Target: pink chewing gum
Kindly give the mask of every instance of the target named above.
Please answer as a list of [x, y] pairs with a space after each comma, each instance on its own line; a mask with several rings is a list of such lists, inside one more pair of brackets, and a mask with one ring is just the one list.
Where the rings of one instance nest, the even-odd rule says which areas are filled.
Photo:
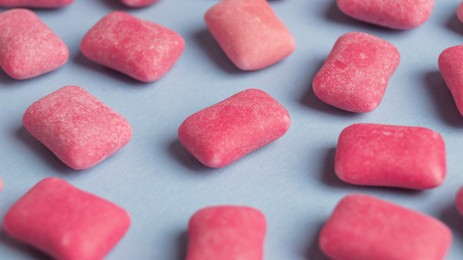
[[430, 129], [420, 127], [398, 126], [374, 124], [353, 124], [343, 130], [340, 134], [336, 151], [335, 166], [335, 174], [344, 181], [353, 184], [360, 185], [397, 187], [415, 189], [427, 189], [436, 187], [442, 184], [446, 174], [446, 160], [445, 145], [441, 135]]
[[342, 12], [351, 17], [358, 20], [369, 23], [393, 29], [409, 29], [417, 27], [427, 21], [431, 14], [435, 1], [433, 0], [380, 0], [337, 0], [337, 5]]
[[238, 206], [216, 206], [203, 209], [195, 213], [190, 219], [188, 229], [188, 250], [186, 260], [234, 260], [238, 259], [245, 260], [263, 260], [263, 246], [266, 230], [266, 223], [265, 216], [258, 210], [250, 207]]
[[153, 4], [159, 0], [120, 0], [120, 2], [129, 7], [136, 8], [145, 7]]
[[269, 4], [264, 0], [222, 0], [207, 11], [205, 15], [205, 20], [211, 33], [228, 57], [236, 66], [242, 70], [256, 70], [264, 68], [274, 64], [289, 56], [295, 50], [296, 46], [293, 36], [272, 10]]
[[131, 127], [125, 119], [105, 105], [82, 88], [75, 86], [66, 86], [42, 98], [31, 105], [26, 111], [23, 117], [23, 122], [24, 126], [31, 134], [46, 146], [60, 159], [71, 168], [79, 170], [90, 168], [111, 155], [126, 145], [129, 141], [131, 137]]
[[42, 22], [36, 14], [26, 9], [14, 9], [0, 13], [0, 66], [9, 76], [15, 79], [26, 79], [38, 76], [57, 69], [66, 63], [68, 59], [68, 50], [64, 42]]
[[457, 16], [460, 21], [463, 22], [463, 2], [461, 3], [460, 4], [457, 9]]
[[389, 80], [399, 64], [400, 59], [400, 55], [397, 49], [390, 43], [384, 40], [369, 34], [357, 32], [343, 34], [336, 42], [327, 59], [321, 68], [315, 76], [313, 82], [313, 91], [318, 98], [326, 103], [341, 109], [353, 112], [362, 113], [369, 112], [375, 109], [380, 103], [384, 95]]
[[463, 115], [463, 45], [448, 48], [441, 53], [438, 59], [438, 63], [439, 69], [453, 97], [457, 107], [461, 115]]
[[455, 205], [459, 213], [463, 216], [463, 187], [461, 187], [458, 191], [455, 198]]
[[364, 195], [348, 195], [340, 201], [322, 229], [319, 239], [319, 244], [323, 252], [332, 259], [355, 260], [361, 259], [390, 260], [406, 260], [410, 259], [431, 260], [442, 260], [450, 247], [452, 239], [452, 234], [448, 227], [431, 217], [376, 198]]
[[190, 153], [205, 165], [214, 168], [218, 168], [223, 167], [239, 159], [249, 153], [261, 147], [274, 141], [283, 135], [288, 129], [290, 125], [290, 118], [286, 109], [268, 94], [261, 90], [255, 89], [249, 89], [238, 93], [210, 107], [204, 109], [188, 117], [180, 126], [178, 130], [178, 136], [180, 141]]
[[105, 16], [90, 29], [83, 38], [80, 48], [82, 53], [91, 60], [102, 65], [123, 73], [133, 78], [143, 82], [149, 82], [157, 80], [164, 76], [174, 65], [181, 55], [184, 49], [185, 45], [183, 38], [175, 32], [152, 22], [139, 19], [125, 12], [116, 11]]
[[72, 3], [75, 0], [0, 0], [0, 6], [3, 7], [22, 7], [41, 8], [57, 8], [66, 6]]
[[6, 215], [3, 224], [3, 228], [10, 236], [45, 252], [55, 259], [78, 260], [95, 260], [102, 259], [117, 243], [123, 237], [130, 225], [130, 217], [126, 211], [113, 203], [76, 188], [65, 181], [57, 178], [46, 178], [34, 186], [20, 199], [16, 202]]

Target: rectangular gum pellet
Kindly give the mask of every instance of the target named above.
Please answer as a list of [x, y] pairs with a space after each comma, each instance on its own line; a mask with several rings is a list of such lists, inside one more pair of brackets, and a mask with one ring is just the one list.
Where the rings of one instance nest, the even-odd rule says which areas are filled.
[[103, 258], [117, 243], [123, 237], [130, 225], [130, 217], [126, 211], [113, 203], [76, 188], [65, 181], [57, 178], [46, 178], [37, 184], [15, 203], [7, 213], [3, 222], [3, 228], [8, 235], [43, 251], [55, 259], [78, 260], [98, 260]]
[[0, 0], [0, 6], [5, 7], [22, 7], [43, 8], [57, 8], [65, 6], [70, 4], [75, 0], [39, 0], [41, 1], [35, 0]]
[[400, 59], [400, 55], [395, 46], [385, 40], [369, 34], [358, 32], [351, 32], [343, 35], [337, 40], [324, 64], [314, 77], [313, 82], [313, 91], [318, 98], [326, 103], [338, 108], [352, 112], [363, 113], [372, 111], [379, 105], [383, 97], [390, 78], [398, 66]]
[[68, 59], [68, 49], [64, 42], [45, 24], [40, 19], [36, 14], [31, 11], [24, 9], [14, 9], [0, 13], [0, 65], [5, 72], [11, 77], [15, 79], [26, 79], [38, 76], [57, 69], [66, 63]]
[[261, 147], [274, 141], [283, 135], [288, 129], [290, 125], [290, 118], [287, 110], [268, 94], [261, 90], [255, 89], [248, 89], [232, 96], [227, 99], [212, 106], [204, 109], [188, 117], [180, 126], [178, 130], [178, 136], [180, 141], [190, 153], [205, 165], [214, 168], [218, 168], [223, 167], [235, 161], [249, 153]]
[[398, 126], [375, 124], [353, 124], [343, 130], [339, 136], [335, 160], [335, 173], [341, 179], [349, 183], [358, 185], [381, 186], [397, 187], [415, 189], [428, 189], [441, 185], [446, 175], [446, 157], [444, 141], [439, 133], [427, 128], [406, 126]]
[[433, 0], [409, 0], [405, 1], [401, 0], [337, 0], [337, 5], [342, 12], [351, 17], [358, 20], [369, 23], [393, 29], [409, 29], [417, 27], [427, 21], [431, 14], [435, 1]]
[[376, 259], [399, 260], [417, 259], [424, 260], [443, 260], [450, 246], [453, 237], [449, 228], [434, 218], [370, 196], [356, 194], [346, 196], [340, 201], [323, 227], [319, 239], [319, 244], [323, 252], [332, 259], [354, 260], [363, 259]]
[[90, 29], [83, 38], [80, 47], [81, 52], [89, 59], [97, 63], [125, 74], [133, 78], [143, 82], [151, 82], [159, 79], [165, 75], [174, 65], [181, 55], [185, 47], [185, 43], [182, 37], [174, 31], [152, 22], [143, 20], [121, 11], [115, 11], [105, 16]]
[[77, 86], [66, 86], [42, 98], [31, 105], [24, 114], [23, 119], [24, 127], [28, 130], [30, 134], [36, 138], [46, 146], [59, 158], [67, 165], [74, 169], [81, 170], [89, 168], [93, 166], [111, 155], [123, 147], [129, 142], [132, 132], [129, 123], [120, 115], [115, 112], [82, 88]]
[[293, 36], [272, 10], [269, 4], [264, 0], [222, 0], [207, 11], [205, 15], [205, 20], [211, 33], [228, 57], [236, 66], [242, 70], [256, 70], [264, 68], [274, 64], [289, 56], [295, 50], [296, 46]]
[[266, 230], [266, 223], [265, 216], [258, 210], [250, 207], [240, 206], [215, 206], [202, 209], [194, 214], [189, 221], [188, 232], [188, 250], [186, 260], [234, 260], [238, 259], [249, 260], [263, 260], [263, 246]]
[[439, 69], [452, 95], [458, 109], [461, 115], [463, 115], [463, 44], [458, 46], [454, 46], [446, 49], [439, 55], [438, 62]]

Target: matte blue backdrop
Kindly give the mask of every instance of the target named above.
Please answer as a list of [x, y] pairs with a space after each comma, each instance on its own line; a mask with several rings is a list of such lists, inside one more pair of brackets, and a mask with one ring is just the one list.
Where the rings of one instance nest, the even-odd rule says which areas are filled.
[[[183, 259], [186, 251], [186, 228], [189, 217], [197, 210], [209, 205], [234, 204], [254, 206], [267, 215], [268, 231], [265, 243], [265, 257], [270, 260], [293, 259], [325, 259], [318, 248], [318, 232], [340, 198], [349, 193], [363, 193], [375, 196], [436, 217], [448, 225], [453, 230], [454, 240], [448, 259], [461, 259], [463, 255], [463, 217], [458, 215], [453, 203], [455, 193], [463, 183], [462, 149], [463, 145], [463, 121], [437, 68], [437, 59], [440, 51], [463, 42], [463, 25], [457, 19], [455, 13], [459, 0], [438, 0], [431, 18], [423, 26], [407, 31], [389, 30], [355, 21], [339, 12], [332, 0], [291, 1], [287, 0], [269, 1], [275, 11], [293, 33], [297, 41], [297, 50], [283, 62], [263, 70], [252, 72], [241, 72], [229, 62], [207, 30], [203, 18], [204, 12], [218, 1], [207, 0], [163, 0], [145, 9], [128, 9], [113, 0], [77, 0], [71, 6], [55, 10], [36, 10], [38, 15], [66, 42], [70, 50], [70, 61], [58, 71], [30, 80], [14, 81], [0, 71], [0, 175], [4, 179], [5, 189], [0, 195], [0, 219], [19, 197], [40, 180], [49, 176], [63, 178], [80, 188], [115, 202], [129, 211], [133, 221], [130, 230], [106, 259]], [[333, 172], [334, 153], [338, 135], [343, 128], [356, 122], [365, 122], [429, 127], [441, 133], [446, 141], [448, 170], [443, 186], [427, 191], [412, 191], [396, 189], [352, 186], [341, 182]], [[133, 140], [122, 150], [90, 170], [74, 171], [65, 166], [50, 152], [26, 132], [21, 123], [22, 114], [32, 102], [61, 87], [70, 84], [81, 86], [128, 119], [133, 128]], [[186, 152], [177, 140], [177, 128], [188, 115], [250, 87], [264, 89], [288, 109], [293, 123], [287, 134], [277, 141], [222, 169], [207, 169]], [[340, 35], [352, 31], [360, 31], [377, 35], [395, 44], [401, 53], [401, 64], [392, 78], [382, 104], [369, 114], [355, 114], [344, 112], [323, 103], [315, 97], [311, 88], [312, 79]], [[186, 40], [185, 52], [172, 70], [158, 82], [144, 84], [90, 62], [79, 53], [80, 40], [89, 28], [106, 14], [115, 10], [125, 10], [138, 17], [159, 23], [180, 33]], [[33, 249], [11, 239], [0, 232], [0, 259], [36, 259], [46, 257]]]

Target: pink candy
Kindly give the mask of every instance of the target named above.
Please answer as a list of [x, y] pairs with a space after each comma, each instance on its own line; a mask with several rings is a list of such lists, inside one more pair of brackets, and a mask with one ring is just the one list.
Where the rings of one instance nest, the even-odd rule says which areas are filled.
[[121, 0], [119, 1], [127, 6], [135, 8], [148, 6], [153, 4], [159, 0]]
[[263, 244], [266, 231], [266, 222], [265, 217], [261, 212], [254, 208], [238, 206], [217, 206], [203, 209], [195, 213], [191, 218], [189, 222], [188, 233], [188, 238], [189, 242], [186, 260], [234, 260], [238, 259], [247, 260], [263, 260]]
[[25, 9], [14, 9], [0, 13], [0, 66], [8, 75], [15, 79], [27, 79], [55, 70], [62, 66], [68, 60], [68, 50], [64, 42], [43, 23], [37, 15], [30, 11]]
[[24, 7], [43, 8], [57, 8], [65, 6], [70, 4], [75, 0], [0, 0], [0, 6], [7, 7]]
[[399, 260], [411, 259], [430, 260], [442, 260], [450, 247], [452, 238], [451, 232], [444, 224], [429, 216], [365, 195], [349, 195], [341, 200], [324, 226], [319, 237], [319, 243], [323, 252], [332, 259], [354, 260], [363, 259], [376, 259]]
[[95, 260], [102, 259], [124, 235], [129, 228], [130, 220], [128, 213], [117, 205], [74, 187], [63, 180], [55, 178], [47, 178], [37, 184], [18, 201], [13, 206], [6, 215], [3, 223], [3, 227], [7, 234], [15, 238], [33, 246], [45, 252], [55, 259], [80, 260]]
[[461, 3], [460, 4], [457, 9], [457, 16], [460, 21], [463, 22], [463, 2]]
[[390, 43], [377, 37], [364, 33], [356, 32], [344, 34], [338, 39], [326, 61], [313, 80], [313, 90], [317, 97], [323, 101], [331, 105], [347, 111], [362, 113], [372, 111], [380, 104], [386, 89], [389, 80], [399, 63], [400, 55], [397, 49]]
[[341, 11], [355, 19], [369, 23], [393, 29], [410, 29], [418, 26], [424, 23], [430, 17], [434, 4], [434, 0], [380, 0], [337, 0], [337, 5]]
[[398, 187], [416, 189], [429, 189], [440, 185], [444, 180], [446, 173], [446, 158], [444, 141], [438, 133], [428, 129], [419, 127], [397, 126], [373, 124], [354, 124], [344, 129], [339, 137], [336, 153], [335, 168], [336, 175], [341, 179], [351, 184]]
[[448, 87], [452, 94], [455, 101], [457, 107], [461, 115], [463, 115], [463, 44], [458, 46], [450, 47], [442, 52], [439, 57], [438, 62], [439, 68], [442, 75]]
[[290, 55], [294, 50], [296, 46], [294, 38], [288, 30], [275, 14], [266, 0], [222, 0], [205, 13], [205, 19], [210, 31], [230, 60], [241, 70], [256, 70], [264, 68], [276, 63]]
[[131, 137], [131, 128], [127, 121], [121, 116], [106, 106], [100, 101], [81, 88], [76, 86], [66, 86], [42, 98], [34, 103], [28, 108], [23, 117], [23, 122], [24, 126], [29, 132], [46, 146], [58, 157], [71, 168], [80, 170], [90, 168], [111, 155], [120, 149], [128, 143]]
[[118, 11], [111, 13], [104, 17], [95, 25], [89, 30], [82, 40], [80, 48], [82, 52], [86, 57], [95, 62], [125, 74], [140, 81], [149, 82], [157, 80], [164, 76], [174, 65], [182, 53], [185, 45], [183, 38], [174, 31], [151, 22], [142, 20], [123, 12]]
[[213, 168], [218, 168], [223, 167], [235, 161], [249, 153], [261, 147], [274, 141], [283, 135], [288, 129], [290, 125], [290, 118], [287, 110], [268, 94], [261, 90], [255, 89], [249, 89], [238, 93], [223, 101], [202, 110], [188, 117], [180, 126], [178, 130], [178, 136], [180, 141], [191, 154], [204, 164]]

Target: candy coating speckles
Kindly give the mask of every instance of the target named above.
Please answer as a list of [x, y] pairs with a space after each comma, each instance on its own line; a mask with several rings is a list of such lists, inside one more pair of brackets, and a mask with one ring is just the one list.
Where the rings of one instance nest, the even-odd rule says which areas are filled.
[[440, 55], [438, 59], [438, 63], [439, 69], [453, 97], [457, 107], [461, 115], [463, 115], [463, 45], [459, 45], [445, 49]]
[[406, 260], [410, 259], [431, 260], [443, 260], [450, 247], [453, 233], [443, 223], [431, 217], [376, 198], [364, 195], [348, 195], [340, 201], [323, 227], [319, 239], [319, 244], [323, 252], [332, 259], [354, 260], [363, 259]]
[[337, 0], [337, 4], [340, 10], [347, 15], [355, 19], [365, 22], [393, 29], [409, 29], [417, 27], [427, 21], [431, 14], [435, 1], [433, 0], [368, 0]]
[[290, 125], [290, 118], [286, 109], [268, 94], [261, 90], [255, 89], [249, 89], [238, 93], [223, 101], [202, 110], [188, 117], [180, 126], [178, 130], [178, 136], [180, 141], [190, 153], [205, 165], [214, 168], [218, 168], [223, 167], [233, 162], [259, 148], [276, 140], [286, 133]]
[[46, 178], [29, 190], [22, 198], [17, 201], [7, 213], [3, 222], [3, 228], [8, 235], [43, 251], [55, 259], [78, 260], [97, 260], [102, 259], [112, 249], [128, 230], [130, 223], [130, 217], [126, 211], [113, 203], [76, 188], [65, 181], [57, 178]]
[[365, 33], [355, 32], [343, 34], [336, 42], [331, 52], [322, 67], [313, 79], [313, 90], [316, 96], [326, 103], [341, 109], [353, 112], [363, 113], [372, 111], [379, 105], [383, 97], [390, 78], [398, 66], [400, 59], [400, 55], [397, 49], [390, 43], [380, 38]]
[[26, 111], [23, 117], [23, 122], [24, 126], [29, 132], [46, 146], [69, 167], [80, 170], [90, 168], [111, 155], [126, 145], [129, 141], [131, 137], [131, 127], [125, 119], [105, 105], [82, 88], [75, 86], [66, 86], [42, 98], [31, 105]]
[[340, 134], [336, 151], [335, 166], [335, 173], [341, 179], [349, 183], [359, 185], [398, 187], [416, 189], [427, 189], [436, 187], [442, 184], [446, 174], [446, 154], [444, 141], [440, 134], [430, 129], [419, 127], [383, 125], [377, 124], [354, 124], [344, 129]]
[[0, 13], [0, 65], [5, 72], [11, 77], [15, 79], [28, 79], [57, 69], [67, 62], [68, 58], [68, 50], [64, 42], [42, 22], [38, 16], [31, 11], [24, 9], [14, 9]]
[[222, 0], [207, 11], [205, 18], [207, 24], [210, 31], [228, 57], [236, 66], [242, 70], [256, 70], [264, 68], [280, 61], [290, 55], [295, 49], [296, 45], [293, 36], [272, 10], [269, 4], [264, 0]]
[[87, 32], [82, 41], [80, 47], [81, 51], [86, 57], [95, 62], [125, 74], [133, 78], [143, 82], [149, 82], [157, 80], [164, 76], [174, 65], [184, 50], [185, 44], [183, 38], [175, 32], [162, 26], [149, 21], [142, 20], [124, 12], [117, 11], [109, 14], [104, 17]]

